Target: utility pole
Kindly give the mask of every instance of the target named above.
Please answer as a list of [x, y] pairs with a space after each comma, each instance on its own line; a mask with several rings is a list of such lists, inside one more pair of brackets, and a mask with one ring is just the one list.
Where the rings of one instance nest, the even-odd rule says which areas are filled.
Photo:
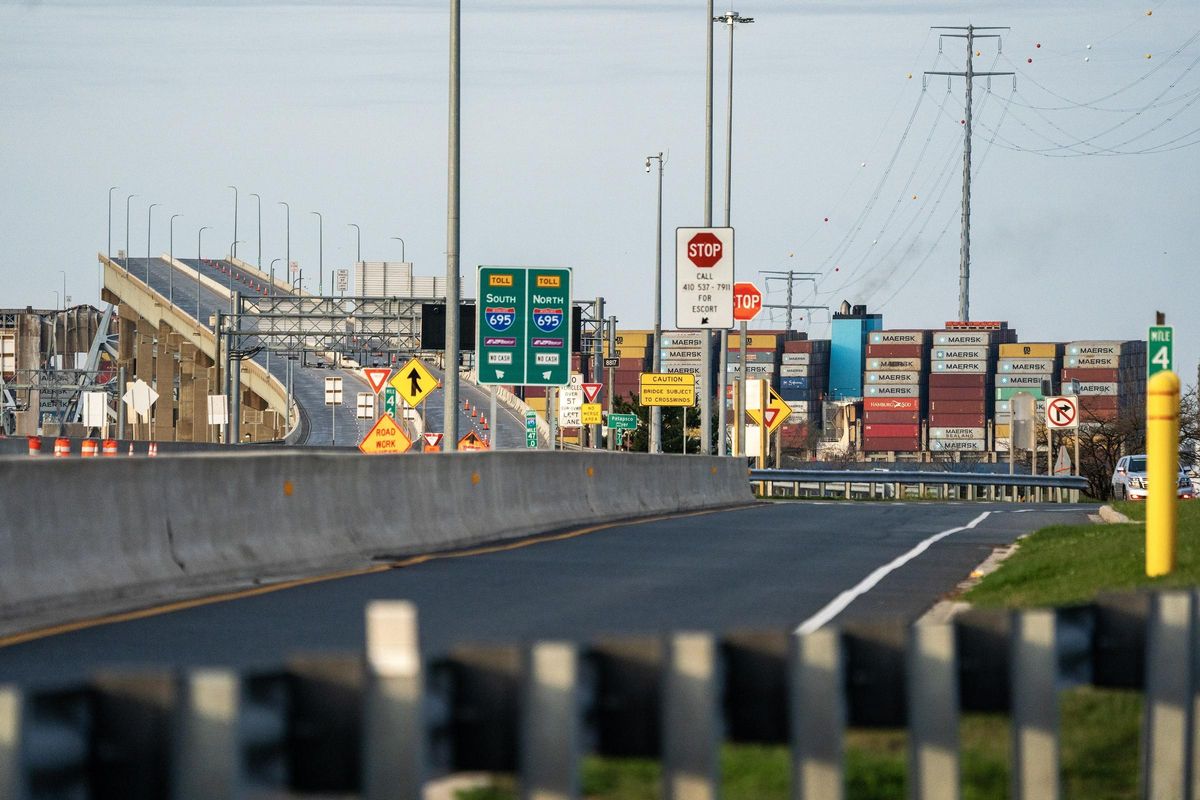
[[793, 330], [793, 310], [821, 309], [828, 309], [828, 305], [798, 305], [793, 302], [793, 286], [796, 281], [812, 281], [815, 285], [816, 279], [822, 274], [818, 272], [804, 272], [791, 270], [783, 271], [764, 270], [759, 273], [765, 275], [768, 286], [772, 280], [781, 280], [786, 282], [786, 296], [784, 304], [763, 304], [763, 308], [786, 309], [787, 330]]
[[1010, 30], [1005, 26], [984, 27], [968, 25], [969, 26], [933, 26], [932, 30], [945, 30], [964, 31], [964, 33], [942, 33], [939, 37], [961, 38], [966, 40], [966, 72], [925, 71], [925, 75], [942, 75], [952, 77], [964, 77], [965, 83], [964, 145], [959, 286], [959, 303], [958, 318], [962, 321], [969, 321], [970, 246], [970, 202], [973, 80], [977, 77], [1012, 76], [1013, 72], [975, 72], [973, 66], [973, 60], [976, 56], [974, 45], [975, 39], [986, 38], [1000, 39], [1000, 34], [976, 34], [982, 30]]

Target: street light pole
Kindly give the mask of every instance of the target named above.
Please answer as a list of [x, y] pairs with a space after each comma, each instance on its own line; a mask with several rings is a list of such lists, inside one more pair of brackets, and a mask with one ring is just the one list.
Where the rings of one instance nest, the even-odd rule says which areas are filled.
[[[711, 227], [712, 223], [713, 116], [713, 0], [708, 0], [706, 26], [706, 105], [705, 128], [704, 183], [704, 227]], [[713, 389], [711, 376], [712, 368], [712, 330], [705, 329], [701, 332], [703, 341], [700, 410], [700, 424], [701, 438], [699, 454], [711, 453], [711, 408]], [[682, 416], [684, 441], [686, 447], [686, 408]]]
[[236, 244], [238, 241], [238, 190], [236, 186], [230, 185], [227, 188], [233, 189], [235, 195], [234, 210], [233, 238], [234, 240], [234, 249], [231, 255], [231, 259], [236, 258]]
[[401, 259], [401, 263], [406, 263], [405, 252], [405, 242], [403, 238], [398, 236], [394, 236], [389, 239], [400, 241], [402, 249]]
[[256, 268], [261, 272], [262, 243], [261, 232], [261, 196], [257, 193], [251, 193], [250, 196], [256, 198], [257, 220], [257, 249]]
[[290, 282], [290, 270], [291, 266], [290, 251], [290, 205], [286, 202], [278, 200], [278, 204], [285, 206], [286, 218], [286, 238], [285, 261], [285, 273], [288, 274]]
[[[655, 270], [653, 360], [653, 371], [658, 374], [661, 370], [662, 323], [662, 208], [664, 160], [661, 150], [657, 155], [647, 156], [646, 161], [646, 169], [648, 173], [651, 169], [651, 160], [657, 160], [658, 164]], [[649, 448], [649, 453], [662, 453], [662, 406], [652, 406]], [[609, 356], [616, 357], [615, 353], [610, 351]]]
[[126, 225], [125, 271], [127, 276], [129, 274], [130, 258], [130, 244], [129, 240], [130, 224], [130, 203], [131, 199], [138, 196], [137, 194], [131, 194], [127, 196], [126, 207]]
[[155, 203], [151, 203], [148, 208], [147, 213], [147, 255], [145, 265], [145, 284], [148, 290], [150, 287], [149, 269], [151, 252], [151, 237], [152, 209], [160, 204]]
[[173, 223], [176, 218], [182, 216], [182, 214], [175, 214], [170, 217], [169, 224], [169, 259], [170, 261], [168, 273], [169, 278], [168, 291], [168, 296], [169, 304], [173, 306], [173, 276], [175, 269], [173, 255]]
[[233, 279], [234, 265], [232, 259], [236, 257], [232, 254], [236, 252], [236, 244], [245, 242], [235, 240], [231, 245], [231, 266], [228, 273], [228, 288], [230, 295], [230, 315], [234, 315], [234, 302]]
[[[358, 224], [352, 223], [348, 223], [348, 226], [356, 229], [356, 254], [355, 271], [357, 274], [358, 266], [361, 262], [361, 230]], [[364, 271], [364, 283], [365, 281], [365, 268]], [[362, 295], [361, 289], [359, 294]]]
[[[112, 192], [121, 187], [117, 186], [111, 186], [108, 191], [108, 215], [106, 256], [110, 262], [112, 258], [111, 247], [111, 223], [112, 201]], [[102, 295], [103, 291], [103, 266], [100, 271], [99, 294]]]
[[449, 62], [449, 101], [447, 195], [446, 300], [445, 329], [444, 430], [443, 451], [457, 451], [459, 421], [459, 311], [460, 289], [459, 282], [460, 210], [460, 159], [461, 155], [460, 126], [461, 0], [450, 0]]
[[204, 231], [210, 229], [210, 226], [202, 226], [198, 232], [198, 244], [196, 274], [196, 313], [195, 318], [197, 323], [201, 325], [200, 308], [201, 282], [202, 242], [202, 235]]
[[62, 284], [63, 288], [62, 293], [62, 308], [65, 312], [67, 305], [66, 276], [66, 272], [63, 270], [59, 270], [60, 274], [62, 277]]
[[323, 215], [319, 212], [313, 211], [309, 213], [316, 215], [319, 221], [319, 241], [318, 294], [324, 296], [323, 287]]

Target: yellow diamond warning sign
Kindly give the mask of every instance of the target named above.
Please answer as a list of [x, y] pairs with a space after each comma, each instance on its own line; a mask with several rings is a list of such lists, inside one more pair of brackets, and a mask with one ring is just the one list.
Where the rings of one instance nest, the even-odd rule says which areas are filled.
[[396, 454], [406, 452], [411, 445], [411, 441], [390, 414], [384, 413], [359, 444], [359, 449], [365, 454]]

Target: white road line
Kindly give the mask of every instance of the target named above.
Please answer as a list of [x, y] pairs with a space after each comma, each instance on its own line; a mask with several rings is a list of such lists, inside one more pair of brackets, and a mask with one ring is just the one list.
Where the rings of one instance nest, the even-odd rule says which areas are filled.
[[839, 614], [852, 602], [873, 588], [888, 575], [923, 553], [937, 542], [955, 533], [975, 528], [994, 512], [986, 511], [965, 525], [949, 529], [933, 535], [920, 542], [908, 551], [873, 571], [853, 587], [841, 593], [814, 615], [803, 622], [796, 628], [795, 633], [803, 635], [814, 632], [829, 622]]

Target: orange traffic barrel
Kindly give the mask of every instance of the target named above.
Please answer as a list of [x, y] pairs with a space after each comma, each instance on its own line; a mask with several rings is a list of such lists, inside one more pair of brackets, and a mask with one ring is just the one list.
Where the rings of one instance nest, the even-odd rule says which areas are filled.
[[37, 456], [41, 454], [42, 441], [40, 437], [36, 436], [27, 436], [28, 446], [28, 455], [33, 456]]
[[84, 439], [81, 444], [81, 457], [96, 457], [98, 454], [98, 441], [91, 439]]
[[69, 438], [61, 437], [55, 440], [54, 456], [59, 457], [70, 456], [70, 442]]
[[104, 439], [102, 445], [102, 455], [106, 457], [113, 457], [118, 455], [118, 442], [114, 439]]

